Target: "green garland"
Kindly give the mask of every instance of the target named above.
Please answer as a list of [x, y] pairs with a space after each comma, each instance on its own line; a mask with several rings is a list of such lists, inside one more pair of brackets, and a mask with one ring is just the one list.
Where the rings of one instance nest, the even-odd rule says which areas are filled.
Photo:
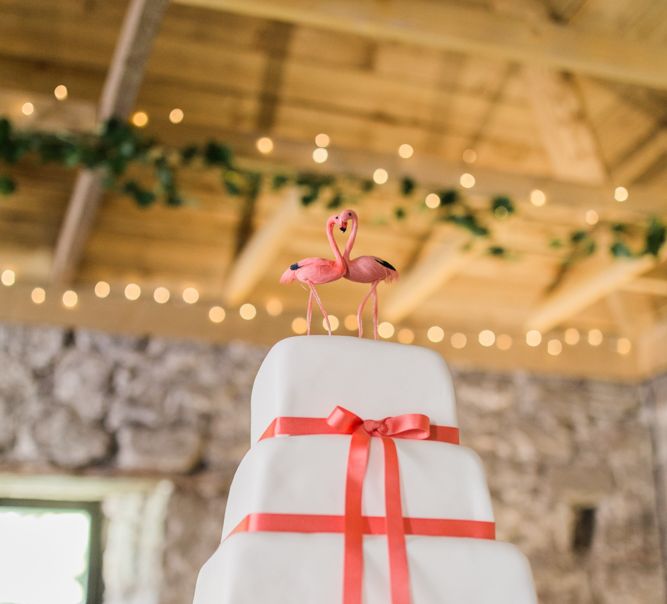
[[[154, 139], [146, 137], [140, 130], [123, 121], [112, 119], [103, 124], [98, 133], [52, 132], [15, 129], [8, 118], [0, 118], [0, 166], [11, 167], [30, 155], [46, 163], [54, 163], [74, 169], [97, 169], [103, 173], [105, 187], [130, 197], [142, 208], [158, 202], [177, 207], [185, 203], [177, 178], [180, 169], [197, 165], [220, 171], [222, 186], [231, 197], [253, 200], [266, 186], [276, 191], [291, 184], [299, 188], [303, 205], [319, 202], [332, 209], [356, 203], [376, 187], [372, 180], [349, 175], [336, 175], [306, 171], [274, 171], [260, 172], [239, 167], [230, 146], [212, 140], [201, 145], [190, 145], [178, 150], [166, 149]], [[667, 229], [663, 220], [655, 215], [644, 224], [601, 222], [591, 228], [573, 231], [567, 238], [551, 241], [551, 247], [564, 250], [562, 268], [554, 287], [570, 267], [578, 261], [592, 255], [598, 248], [599, 234], [607, 231], [608, 251], [614, 258], [633, 258], [649, 254], [657, 257], [666, 242]], [[472, 206], [459, 189], [448, 188], [436, 192], [441, 203], [433, 213], [435, 220], [448, 222], [469, 232], [472, 237], [487, 240], [487, 253], [496, 256], [511, 256], [509, 250], [493, 243], [493, 222], [516, 214], [516, 205], [508, 196], [498, 195], [490, 199], [486, 208]], [[396, 220], [402, 220], [417, 208], [424, 208], [423, 199], [432, 189], [405, 175], [398, 182], [400, 197], [406, 201], [393, 209]], [[151, 167], [155, 183], [149, 188], [127, 174], [133, 166]], [[0, 195], [10, 195], [16, 191], [18, 185], [7, 169], [0, 173]]]

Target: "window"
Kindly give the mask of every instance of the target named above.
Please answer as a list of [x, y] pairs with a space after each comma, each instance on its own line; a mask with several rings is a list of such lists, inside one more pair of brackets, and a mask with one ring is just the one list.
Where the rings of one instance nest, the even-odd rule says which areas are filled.
[[98, 503], [66, 502], [34, 500], [0, 499], [0, 566], [3, 576], [0, 586], [0, 603], [5, 604], [101, 604], [101, 511]]

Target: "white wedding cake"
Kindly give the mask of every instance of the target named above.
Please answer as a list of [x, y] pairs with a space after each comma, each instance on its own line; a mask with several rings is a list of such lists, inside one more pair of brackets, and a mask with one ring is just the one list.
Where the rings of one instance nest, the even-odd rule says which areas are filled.
[[251, 448], [238, 468], [230, 490], [220, 546], [199, 573], [194, 604], [410, 604], [536, 604], [536, 598], [529, 563], [513, 545], [495, 541], [492, 507], [482, 465], [474, 452], [457, 444], [457, 422], [453, 387], [447, 367], [436, 353], [425, 348], [340, 336], [290, 337], [274, 346], [262, 364], [252, 389]]

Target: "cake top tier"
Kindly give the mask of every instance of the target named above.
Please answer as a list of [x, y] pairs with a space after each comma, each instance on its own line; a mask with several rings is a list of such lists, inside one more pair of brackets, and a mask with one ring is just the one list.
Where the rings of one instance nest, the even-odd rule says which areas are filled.
[[283, 339], [271, 349], [260, 368], [254, 384], [252, 395], [251, 437], [254, 444], [273, 419], [279, 416], [327, 417], [336, 405], [343, 406], [365, 419], [376, 419], [408, 413], [421, 413], [429, 416], [432, 424], [457, 426], [454, 394], [451, 377], [446, 365], [438, 354], [426, 348], [345, 336], [300, 336]]

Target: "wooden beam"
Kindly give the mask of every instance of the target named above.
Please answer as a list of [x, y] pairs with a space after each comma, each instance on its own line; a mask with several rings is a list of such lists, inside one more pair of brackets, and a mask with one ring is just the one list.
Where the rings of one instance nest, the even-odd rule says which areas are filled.
[[[638, 276], [656, 266], [658, 261], [653, 256], [645, 256], [635, 259], [620, 259], [616, 260], [608, 258], [606, 254], [600, 253], [572, 269], [561, 285], [537, 306], [526, 322], [527, 328], [546, 332], [562, 323], [575, 314], [627, 284]], [[664, 259], [667, 253], [663, 253]]]
[[623, 291], [616, 290], [607, 296], [606, 302], [614, 321], [618, 327], [620, 333], [634, 340], [651, 325], [655, 322], [655, 312], [651, 300], [645, 296], [639, 296], [628, 294]]
[[178, 3], [362, 35], [377, 39], [411, 44], [484, 56], [491, 58], [548, 66], [598, 77], [663, 89], [667, 88], [667, 72], [663, 67], [667, 62], [667, 46], [625, 39], [618, 36], [579, 30], [575, 27], [546, 22], [536, 23], [533, 19], [501, 14], [486, 10], [418, 0], [409, 3], [347, 0], [340, 0], [334, 3], [322, 0], [177, 0]]
[[[99, 103], [98, 120], [103, 121], [113, 116], [124, 118], [128, 116], [136, 100], [151, 47], [169, 0], [132, 0], [127, 11]], [[57, 283], [65, 283], [71, 281], [79, 263], [103, 193], [103, 174], [99, 171], [83, 170], [76, 181], [70, 204], [66, 212], [56, 244], [52, 272], [52, 280]]]
[[597, 141], [586, 119], [582, 104], [571, 82], [564, 75], [542, 67], [526, 66], [523, 73], [541, 139], [549, 157], [554, 176], [560, 179], [592, 184], [602, 184], [606, 179], [606, 170], [599, 153]]
[[388, 292], [382, 305], [383, 314], [389, 321], [400, 322], [418, 308], [420, 304], [460, 272], [477, 257], [481, 250], [479, 246], [473, 245], [466, 249], [471, 240], [469, 235], [448, 228], [435, 232], [423, 249], [421, 256], [414, 265]]
[[641, 277], [629, 282], [623, 286], [623, 290], [654, 296], [660, 296], [667, 297], [667, 280], [649, 277]]
[[290, 237], [290, 228], [300, 213], [302, 207], [300, 203], [298, 190], [289, 187], [281, 196], [277, 196], [275, 200], [276, 209], [273, 214], [263, 226], [255, 232], [242, 250], [229, 272], [224, 290], [224, 298], [227, 304], [235, 306], [247, 300], [247, 297], [272, 264], [284, 241]]
[[621, 162], [613, 168], [612, 173], [615, 181], [621, 184], [628, 186], [640, 178], [664, 156], [667, 156], [667, 129], [661, 129], [653, 133], [650, 138], [634, 150]]

